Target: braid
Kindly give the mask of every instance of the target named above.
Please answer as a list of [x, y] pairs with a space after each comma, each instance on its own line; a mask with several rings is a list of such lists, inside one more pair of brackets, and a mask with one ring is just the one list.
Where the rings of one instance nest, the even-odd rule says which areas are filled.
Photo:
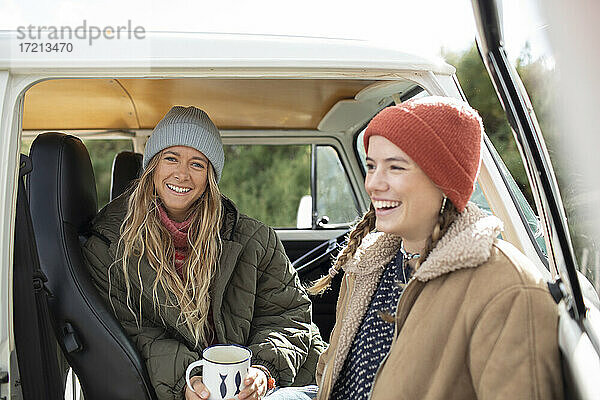
[[[362, 218], [350, 233], [348, 238], [348, 242], [345, 248], [338, 256], [332, 268], [337, 273], [346, 262], [353, 257], [361, 243], [363, 238], [375, 228], [376, 217], [373, 205], [371, 205], [369, 210]], [[322, 294], [330, 285], [333, 278], [331, 273], [322, 277], [313, 283], [311, 287], [308, 288], [308, 292], [312, 295]]]
[[434, 228], [432, 233], [426, 242], [426, 246], [416, 264], [415, 269], [416, 271], [427, 258], [430, 253], [447, 231], [451, 224], [457, 219], [460, 214], [450, 200], [447, 203], [443, 213], [438, 216], [438, 220]]

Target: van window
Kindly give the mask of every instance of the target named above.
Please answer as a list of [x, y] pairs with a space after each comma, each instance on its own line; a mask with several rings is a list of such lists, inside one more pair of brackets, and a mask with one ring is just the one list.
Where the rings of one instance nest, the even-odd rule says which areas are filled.
[[508, 188], [512, 195], [517, 206], [520, 210], [530, 232], [542, 254], [547, 258], [547, 251], [544, 236], [543, 228], [540, 219], [533, 210], [520, 188], [502, 159], [495, 148], [493, 146], [489, 146], [493, 158], [498, 166], [500, 172], [506, 180]]
[[357, 218], [360, 213], [349, 181], [337, 152], [332, 146], [316, 146], [316, 209], [317, 223], [320, 227], [324, 227], [338, 225], [346, 225]]
[[310, 168], [311, 146], [307, 145], [224, 145], [225, 165], [219, 186], [222, 193], [234, 201], [241, 212], [259, 220], [270, 226], [281, 227], [296, 227], [297, 210], [303, 196], [310, 196]]
[[122, 151], [133, 151], [133, 141], [126, 139], [95, 139], [91, 140], [83, 140], [84, 143], [90, 155], [94, 172], [98, 197], [98, 205], [100, 209], [110, 201], [110, 195], [112, 172], [112, 167], [115, 156]]
[[337, 152], [331, 145], [225, 145], [225, 166], [219, 186], [222, 193], [233, 200], [241, 212], [276, 228], [317, 229], [337, 228], [341, 225], [347, 226], [356, 219], [359, 214], [355, 196], [342, 163]]

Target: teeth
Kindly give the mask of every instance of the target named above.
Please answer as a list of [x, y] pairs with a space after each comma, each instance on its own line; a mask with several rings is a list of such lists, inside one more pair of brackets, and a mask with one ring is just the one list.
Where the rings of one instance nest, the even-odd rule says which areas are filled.
[[377, 208], [391, 208], [396, 207], [400, 205], [400, 202], [394, 201], [385, 201], [376, 200], [372, 201], [374, 207]]
[[183, 188], [179, 187], [169, 184], [167, 184], [167, 187], [179, 193], [185, 193], [190, 191], [192, 189], [188, 188]]

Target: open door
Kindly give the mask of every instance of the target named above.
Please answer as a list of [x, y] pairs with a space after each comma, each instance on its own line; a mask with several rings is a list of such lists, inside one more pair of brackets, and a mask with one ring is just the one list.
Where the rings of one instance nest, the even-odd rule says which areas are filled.
[[484, 63], [496, 90], [499, 99], [506, 113], [525, 166], [547, 241], [548, 257], [551, 271], [559, 276], [555, 282], [549, 283], [550, 290], [559, 307], [559, 342], [563, 357], [566, 397], [570, 399], [600, 399], [600, 386], [596, 383], [600, 373], [600, 313], [590, 302], [584, 299], [577, 271], [577, 264], [568, 228], [564, 209], [546, 146], [529, 99], [517, 73], [510, 63], [505, 50], [500, 15], [499, 3], [495, 0], [473, 0], [473, 9], [477, 26], [477, 44]]

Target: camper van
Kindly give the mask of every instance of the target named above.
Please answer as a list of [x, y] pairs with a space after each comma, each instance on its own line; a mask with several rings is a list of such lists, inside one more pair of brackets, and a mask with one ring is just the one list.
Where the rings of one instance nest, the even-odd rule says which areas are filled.
[[[315, 38], [231, 34], [151, 33], [116, 40], [60, 38], [65, 47], [34, 46], [26, 31], [0, 32], [0, 187], [0, 336], [0, 399], [152, 399], [156, 398], [139, 355], [93, 287], [84, 267], [80, 244], [86, 237], [88, 223], [102, 205], [128, 188], [136, 179], [145, 142], [157, 122], [173, 105], [193, 105], [205, 110], [220, 129], [227, 160], [222, 181], [224, 194], [234, 200], [242, 211], [274, 227], [303, 283], [325, 274], [352, 224], [370, 207], [363, 185], [365, 170], [362, 134], [367, 124], [381, 109], [416, 97], [436, 95], [464, 99], [454, 68], [440, 60], [432, 60], [360, 41]], [[555, 279], [561, 272], [550, 259], [556, 246], [525, 199], [490, 140], [485, 137], [481, 169], [472, 201], [505, 222], [501, 236], [529, 257], [555, 290], [569, 290]], [[333, 327], [339, 278], [327, 295], [313, 298], [313, 318], [326, 341]], [[563, 336], [561, 343], [569, 351], [586, 352], [595, 345], [588, 340], [582, 349], [581, 337]], [[557, 297], [562, 319], [572, 318], [566, 298]], [[100, 171], [91, 161], [110, 158], [112, 169]]]

